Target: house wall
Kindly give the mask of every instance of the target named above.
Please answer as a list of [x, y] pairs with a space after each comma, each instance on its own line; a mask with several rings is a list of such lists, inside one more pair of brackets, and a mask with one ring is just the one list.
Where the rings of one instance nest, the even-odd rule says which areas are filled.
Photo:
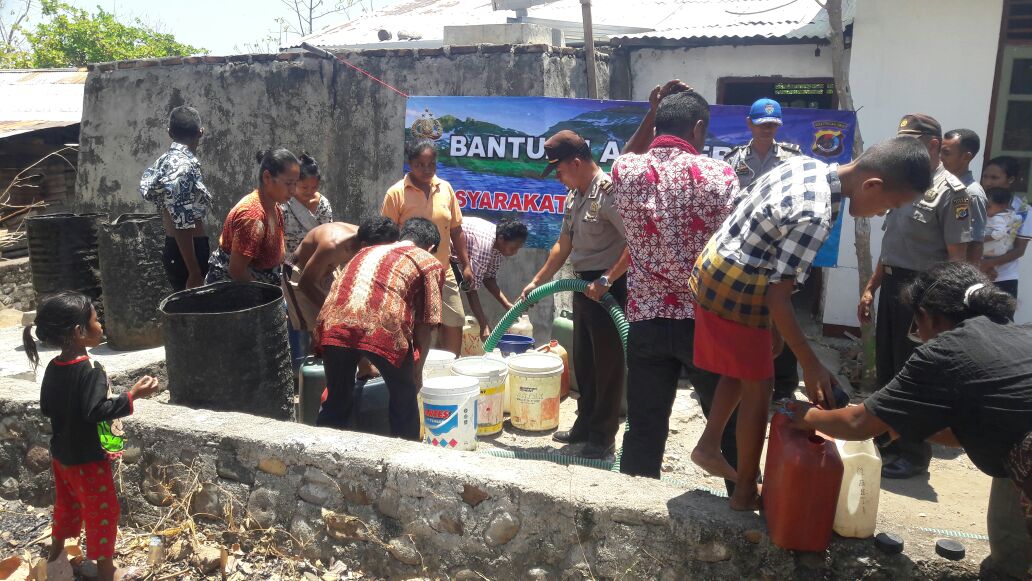
[[[322, 191], [333, 205], [336, 219], [356, 223], [379, 212], [385, 190], [402, 176], [406, 98], [342, 64], [297, 53], [274, 55], [175, 58], [96, 64], [86, 80], [81, 140], [78, 210], [107, 212], [112, 215], [151, 210], [136, 190], [142, 170], [168, 148], [167, 115], [173, 107], [187, 103], [198, 108], [207, 131], [198, 152], [208, 187], [214, 195], [214, 210], [205, 221], [210, 236], [218, 237], [223, 219], [236, 201], [256, 187], [255, 150], [280, 145], [297, 152], [307, 149], [320, 163], [323, 174]], [[586, 97], [582, 52], [539, 45], [450, 47], [445, 49], [375, 50], [343, 54], [346, 59], [404, 92], [416, 95], [534, 95], [564, 97]], [[525, 250], [505, 264], [498, 281], [509, 296], [516, 296], [546, 258], [545, 250]], [[552, 300], [530, 313], [540, 340], [551, 331]], [[609, 87], [607, 60], [599, 60], [600, 87]], [[489, 316], [498, 317], [502, 312], [486, 299]]]
[[[854, 24], [850, 79], [861, 131], [866, 144], [872, 144], [894, 136], [900, 118], [909, 112], [925, 112], [939, 120], [944, 129], [969, 128], [977, 132], [984, 140], [988, 125], [997, 55], [1002, 6], [1002, 0], [987, 0], [975, 3], [962, 0], [868, 0], [858, 3]], [[854, 221], [846, 215], [839, 256], [840, 267], [829, 272], [824, 317], [825, 325], [857, 326], [856, 307], [859, 297], [855, 250]], [[876, 261], [881, 249], [881, 218], [872, 221], [872, 253]], [[1021, 301], [1018, 321], [1032, 321], [1032, 301]], [[1032, 281], [1032, 260], [1027, 259], [1022, 262], [1022, 277], [1026, 282], [1024, 295]], [[982, 159], [980, 154], [971, 165], [976, 176], [980, 174]]]
[[695, 48], [673, 47], [651, 48], [627, 47], [630, 84], [629, 98], [636, 100], [647, 100], [650, 92], [657, 85], [661, 85], [673, 78], [679, 78], [699, 92], [712, 103], [717, 103], [718, 79], [726, 77], [757, 77], [780, 76], [792, 78], [832, 77], [831, 53], [826, 48], [822, 49], [820, 57], [814, 57], [815, 45], [772, 45], [760, 46], [747, 45], [743, 46], [720, 46]]

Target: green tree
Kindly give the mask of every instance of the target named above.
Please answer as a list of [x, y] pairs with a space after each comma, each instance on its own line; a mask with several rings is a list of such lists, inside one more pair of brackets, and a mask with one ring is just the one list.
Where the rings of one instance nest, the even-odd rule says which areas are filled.
[[25, 33], [31, 47], [32, 66], [39, 68], [66, 67], [81, 67], [91, 62], [98, 62], [169, 56], [180, 56], [208, 52], [202, 49], [178, 42], [173, 35], [159, 32], [137, 18], [130, 24], [119, 22], [114, 15], [98, 7], [95, 15], [58, 0], [42, 0], [42, 15], [46, 20], [36, 26], [34, 31]]

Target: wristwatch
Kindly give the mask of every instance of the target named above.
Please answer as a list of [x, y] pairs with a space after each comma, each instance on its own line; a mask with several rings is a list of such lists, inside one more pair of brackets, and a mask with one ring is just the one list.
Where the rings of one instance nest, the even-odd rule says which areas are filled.
[[604, 275], [599, 277], [598, 281], [602, 286], [606, 288], [610, 288], [612, 285], [608, 277]]

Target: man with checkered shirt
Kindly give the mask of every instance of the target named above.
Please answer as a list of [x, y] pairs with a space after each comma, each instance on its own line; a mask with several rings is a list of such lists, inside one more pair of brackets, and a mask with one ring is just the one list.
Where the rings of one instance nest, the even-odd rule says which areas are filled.
[[[808, 398], [829, 407], [834, 405], [832, 374], [818, 359], [796, 320], [790, 294], [805, 282], [814, 257], [831, 232], [845, 198], [850, 198], [849, 211], [852, 216], [874, 216], [909, 203], [932, 184], [929, 151], [913, 137], [899, 137], [873, 146], [861, 158], [839, 167], [801, 156], [786, 161], [753, 184], [698, 257], [689, 283], [696, 300], [694, 360], [696, 367], [722, 375], [705, 430], [692, 454], [692, 461], [711, 473], [737, 482], [729, 503], [734, 510], [755, 510], [759, 503], [758, 475], [774, 373], [773, 360], [784, 344], [789, 346], [801, 362]], [[738, 469], [734, 470], [720, 454], [720, 441], [724, 426], [737, 406]]]

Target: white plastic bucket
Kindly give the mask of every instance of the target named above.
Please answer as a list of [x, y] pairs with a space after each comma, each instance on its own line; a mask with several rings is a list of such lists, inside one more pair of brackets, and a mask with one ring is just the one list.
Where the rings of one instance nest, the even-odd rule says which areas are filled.
[[833, 527], [834, 531], [843, 537], [862, 538], [872, 537], [875, 532], [879, 500], [882, 460], [873, 440], [859, 441], [846, 441], [834, 440], [843, 465], [843, 474]]
[[564, 366], [561, 357], [552, 354], [532, 352], [513, 356], [507, 359], [509, 370], [510, 401], [511, 423], [518, 428], [531, 431], [542, 431], [558, 427], [561, 384], [561, 377]]
[[431, 349], [427, 353], [423, 371], [423, 376], [424, 380], [438, 377], [446, 377], [451, 375], [450, 367], [452, 363], [456, 358], [454, 354], [448, 351]]
[[508, 368], [505, 363], [488, 357], [467, 357], [456, 360], [451, 367], [452, 373], [457, 376], [465, 376], [478, 378], [480, 390], [477, 406], [477, 436], [484, 436], [496, 434], [502, 430], [504, 421], [504, 402], [506, 382], [508, 374]]
[[441, 448], [472, 451], [476, 449], [477, 417], [477, 401], [480, 391], [480, 382], [476, 377], [455, 376], [433, 378], [425, 380], [419, 399], [423, 442]]

